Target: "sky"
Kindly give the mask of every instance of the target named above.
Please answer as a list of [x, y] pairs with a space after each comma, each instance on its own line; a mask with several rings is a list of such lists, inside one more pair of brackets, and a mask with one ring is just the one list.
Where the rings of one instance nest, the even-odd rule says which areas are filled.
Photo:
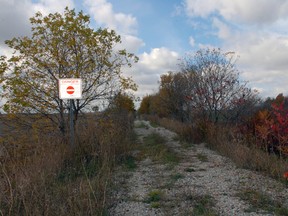
[[12, 53], [5, 44], [5, 40], [20, 36], [26, 36], [31, 34], [29, 20], [38, 11], [47, 14], [57, 12], [63, 13], [65, 7], [74, 8], [77, 12], [82, 11], [91, 16], [91, 27], [97, 29], [101, 27], [113, 29], [122, 37], [122, 46], [139, 57], [139, 62], [129, 69], [124, 69], [124, 74], [131, 77], [138, 85], [136, 96], [140, 97], [157, 92], [160, 75], [169, 71], [178, 71], [180, 59], [188, 53], [204, 48], [221, 48], [223, 52], [233, 52], [240, 57], [236, 63], [241, 75], [241, 80], [247, 81], [250, 88], [258, 90], [261, 97], [276, 97], [280, 92], [288, 96], [288, 0], [183, 0], [46, 0], [0, 0], [0, 54], [8, 55]]

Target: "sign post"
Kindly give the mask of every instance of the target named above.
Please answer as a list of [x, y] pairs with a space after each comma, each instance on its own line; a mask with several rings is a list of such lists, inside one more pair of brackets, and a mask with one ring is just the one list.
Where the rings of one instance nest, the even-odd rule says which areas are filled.
[[76, 99], [81, 99], [82, 97], [82, 80], [80, 79], [59, 79], [59, 95], [60, 99], [69, 99], [70, 101], [69, 115], [70, 117], [70, 144], [72, 148], [74, 147], [75, 143], [74, 136], [75, 138], [74, 129], [74, 115], [73, 100]]
[[82, 97], [82, 83], [81, 79], [59, 79], [59, 95], [60, 99], [81, 99]]
[[70, 115], [70, 144], [73, 149], [75, 145], [75, 142], [74, 137], [75, 139], [74, 130], [74, 116], [73, 103], [73, 99], [70, 99], [70, 111], [69, 109]]

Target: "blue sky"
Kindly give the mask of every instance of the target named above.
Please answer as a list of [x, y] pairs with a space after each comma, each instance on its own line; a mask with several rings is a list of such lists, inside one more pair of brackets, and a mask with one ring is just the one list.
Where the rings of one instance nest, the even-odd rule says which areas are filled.
[[181, 57], [188, 52], [194, 52], [200, 48], [211, 47], [218, 47], [225, 51], [233, 51], [240, 56], [237, 65], [241, 73], [241, 78], [249, 82], [250, 87], [259, 91], [261, 96], [265, 97], [269, 96], [274, 97], [279, 93], [288, 94], [288, 0], [179, 0], [52, 0], [0, 0], [0, 54], [10, 55], [9, 49], [4, 45], [4, 41], [15, 36], [26, 35], [30, 34], [29, 17], [34, 15], [37, 10], [45, 14], [56, 12], [63, 12], [64, 7], [76, 8], [76, 12], [82, 10], [91, 16], [91, 24], [93, 28], [106, 27], [115, 29], [122, 38], [122, 46], [131, 52], [135, 53], [141, 60], [130, 70], [125, 69], [124, 73], [133, 78], [140, 88], [136, 94], [139, 97], [156, 92], [158, 88], [158, 82], [160, 75], [168, 71], [175, 71]]

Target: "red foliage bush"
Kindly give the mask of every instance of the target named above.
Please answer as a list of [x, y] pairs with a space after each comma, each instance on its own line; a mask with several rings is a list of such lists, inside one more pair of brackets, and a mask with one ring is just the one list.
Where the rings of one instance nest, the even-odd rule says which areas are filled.
[[250, 132], [245, 131], [255, 136], [256, 145], [270, 153], [274, 153], [280, 156], [288, 157], [288, 108], [284, 107], [286, 98], [280, 93], [276, 98], [271, 104], [270, 110], [267, 109], [261, 110], [253, 117], [250, 123]]

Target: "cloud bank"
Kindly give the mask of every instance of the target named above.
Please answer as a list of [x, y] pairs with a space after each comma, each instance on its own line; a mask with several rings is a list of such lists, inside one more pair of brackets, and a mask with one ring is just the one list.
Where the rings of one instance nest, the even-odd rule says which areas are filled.
[[228, 51], [234, 51], [240, 55], [239, 64], [241, 70], [243, 71], [242, 78], [249, 81], [252, 87], [259, 90], [262, 96], [275, 96], [280, 93], [288, 94], [288, 88], [286, 88], [288, 81], [288, 63], [287, 59], [288, 53], [288, 0], [273, 1], [267, 0], [256, 0], [252, 1], [248, 0], [220, 0], [216, 1], [212, 0], [184, 0], [186, 15], [192, 20], [199, 18], [211, 20], [211, 26], [216, 30], [212, 33], [221, 40], [222, 48]]

